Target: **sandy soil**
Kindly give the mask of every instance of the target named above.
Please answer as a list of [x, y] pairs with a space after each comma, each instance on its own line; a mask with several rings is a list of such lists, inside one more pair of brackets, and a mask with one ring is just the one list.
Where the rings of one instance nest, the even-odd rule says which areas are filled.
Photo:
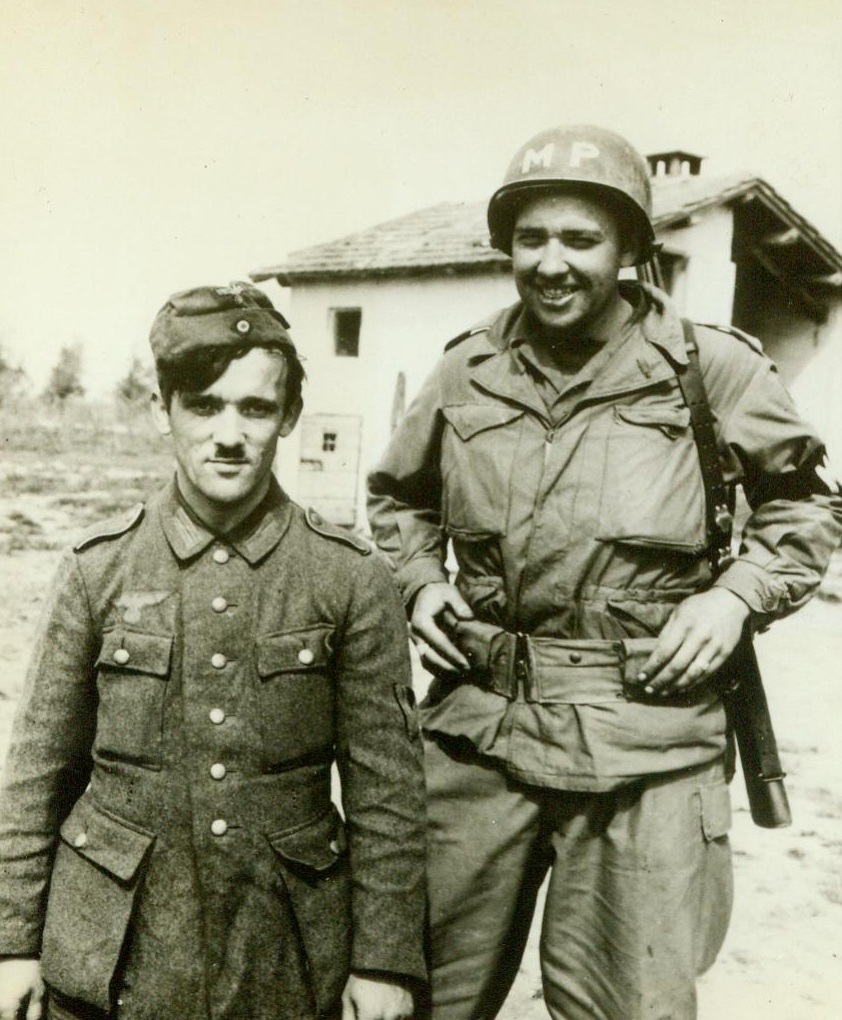
[[[842, 1016], [842, 743], [842, 568], [838, 565], [829, 589], [832, 600], [816, 600], [799, 614], [780, 623], [758, 639], [758, 651], [786, 769], [794, 823], [788, 830], [770, 831], [757, 828], [751, 823], [739, 775], [732, 786], [736, 818], [733, 831], [737, 894], [732, 928], [716, 966], [700, 980], [700, 1020], [836, 1020]], [[74, 483], [75, 499], [57, 495], [53, 484], [49, 492], [0, 495], [0, 575], [3, 611], [0, 615], [0, 751], [4, 750], [41, 604], [58, 556], [57, 548], [90, 519], [91, 492], [101, 492], [101, 505], [127, 497], [122, 505], [130, 505], [145, 482], [129, 469], [117, 470], [100, 491], [84, 481]], [[547, 1016], [541, 1001], [534, 933], [520, 975], [502, 1015], [505, 1020], [538, 1020]]]

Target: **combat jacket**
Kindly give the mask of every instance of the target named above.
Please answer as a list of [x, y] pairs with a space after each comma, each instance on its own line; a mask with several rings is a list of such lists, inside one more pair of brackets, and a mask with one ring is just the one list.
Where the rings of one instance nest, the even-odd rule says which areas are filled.
[[[336, 1005], [350, 968], [422, 979], [424, 806], [418, 727], [410, 691], [405, 617], [387, 567], [379, 555], [291, 503], [275, 484], [258, 515], [226, 536], [211, 534], [182, 507], [173, 484], [130, 517], [93, 530], [61, 564], [17, 715], [0, 808], [0, 954], [41, 954], [44, 978], [60, 992], [131, 1020], [311, 1017]], [[331, 765], [336, 761], [341, 779], [344, 821], [331, 802]]]
[[[451, 345], [421, 390], [369, 480], [371, 525], [377, 544], [390, 556], [407, 605], [426, 583], [446, 581], [449, 542], [458, 568], [456, 582], [478, 618], [518, 633], [544, 638], [605, 640], [608, 656], [636, 656], [639, 666], [677, 603], [711, 584], [703, 482], [689, 417], [675, 374], [688, 362], [681, 320], [664, 294], [624, 283], [621, 291], [636, 311], [627, 326], [563, 386], [555, 402], [543, 399], [524, 355], [529, 336], [521, 304]], [[800, 607], [817, 587], [842, 530], [842, 505], [837, 492], [814, 472], [824, 453], [819, 438], [800, 420], [772, 364], [758, 346], [713, 328], [696, 327], [701, 369], [713, 411], [723, 470], [728, 481], [742, 483], [752, 507], [735, 561], [714, 581], [746, 601], [757, 626]], [[609, 666], [597, 657], [582, 689], [557, 699], [525, 696], [509, 699], [468, 677], [453, 689], [439, 688], [425, 709], [424, 726], [431, 731], [467, 738], [519, 778], [544, 786], [583, 790], [605, 790], [643, 775], [705, 763], [724, 748], [724, 712], [715, 690], [697, 698], [649, 704], [604, 684]]]

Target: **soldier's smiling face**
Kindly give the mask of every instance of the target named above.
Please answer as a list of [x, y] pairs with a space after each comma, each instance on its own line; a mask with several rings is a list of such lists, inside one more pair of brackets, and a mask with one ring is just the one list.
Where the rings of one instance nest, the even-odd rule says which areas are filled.
[[182, 495], [201, 518], [215, 525], [241, 518], [258, 504], [267, 490], [278, 440], [292, 432], [301, 407], [287, 408], [286, 391], [287, 362], [280, 352], [256, 347], [240, 358], [235, 358], [216, 382], [201, 392], [175, 391], [168, 410], [158, 403], [155, 415], [160, 432], [171, 435], [177, 464], [177, 475]]
[[594, 334], [620, 298], [617, 288], [619, 269], [634, 263], [634, 253], [624, 246], [619, 223], [611, 211], [597, 201], [582, 194], [553, 191], [536, 197], [522, 206], [515, 221], [512, 245], [513, 273], [516, 286], [527, 311], [550, 338]]

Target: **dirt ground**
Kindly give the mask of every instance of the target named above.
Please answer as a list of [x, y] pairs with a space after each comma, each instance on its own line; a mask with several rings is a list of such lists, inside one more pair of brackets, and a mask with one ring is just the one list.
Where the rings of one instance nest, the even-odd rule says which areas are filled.
[[[736, 901], [731, 929], [717, 965], [700, 980], [700, 1020], [836, 1020], [842, 1016], [842, 743], [842, 564], [839, 560], [821, 598], [758, 638], [757, 647], [788, 778], [787, 782], [794, 823], [788, 830], [761, 830], [751, 823], [739, 775], [732, 786], [735, 811], [732, 838], [736, 876]], [[46, 460], [34, 454], [8, 457], [0, 464], [0, 577], [2, 596], [0, 619], [0, 752], [4, 753], [14, 706], [19, 694], [41, 604], [61, 547], [93, 520], [130, 505], [167, 473], [166, 456], [128, 459], [110, 458], [96, 464], [67, 458]], [[537, 932], [533, 932], [523, 967], [502, 1016], [506, 1020], [541, 1020], [544, 1016], [537, 965]]]

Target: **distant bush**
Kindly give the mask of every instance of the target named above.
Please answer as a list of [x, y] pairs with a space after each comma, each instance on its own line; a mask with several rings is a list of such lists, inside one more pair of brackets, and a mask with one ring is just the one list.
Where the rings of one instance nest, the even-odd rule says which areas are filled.
[[83, 396], [85, 392], [84, 387], [81, 382], [82, 362], [82, 349], [79, 343], [72, 345], [66, 345], [61, 348], [56, 363], [53, 368], [43, 396], [49, 401], [62, 403], [70, 398]]
[[156, 386], [156, 381], [154, 369], [135, 355], [132, 360], [129, 368], [125, 376], [118, 380], [114, 390], [115, 396], [121, 403], [134, 407], [142, 407], [145, 412], [148, 405], [149, 399]]
[[13, 365], [9, 359], [1, 342], [0, 345], [0, 406], [5, 406], [11, 404], [27, 395], [30, 387], [29, 379], [22, 367]]
[[162, 444], [152, 425], [146, 405], [128, 405], [124, 402], [94, 402], [76, 399], [59, 402], [42, 397], [17, 399], [0, 405], [0, 447], [7, 452], [39, 452], [49, 455], [74, 451], [97, 451], [99, 455], [156, 455], [162, 453]]

